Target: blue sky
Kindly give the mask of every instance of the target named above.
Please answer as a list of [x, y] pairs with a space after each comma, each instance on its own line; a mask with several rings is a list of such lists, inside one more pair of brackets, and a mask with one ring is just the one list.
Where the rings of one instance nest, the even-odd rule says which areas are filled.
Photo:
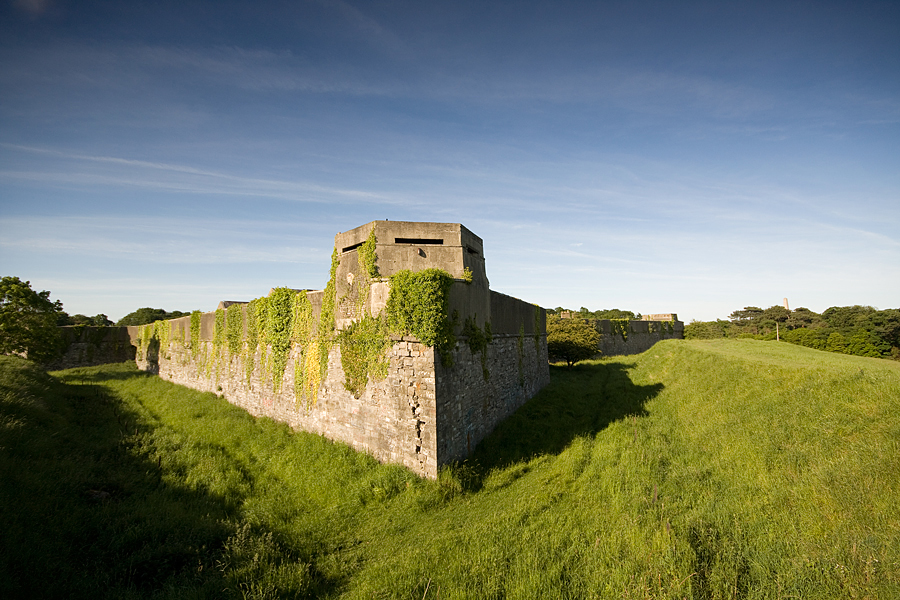
[[143, 2], [51, 0], [5, 0], [0, 9], [0, 265], [3, 275], [16, 275], [62, 300], [68, 312], [119, 318], [139, 307], [212, 310], [222, 299], [252, 299], [277, 286], [322, 288], [327, 279], [334, 234], [376, 219], [459, 222], [483, 238], [491, 288], [548, 307], [620, 308], [644, 313], [677, 312], [682, 320], [723, 318], [746, 305], [768, 307], [788, 298], [792, 308], [858, 304], [900, 307], [900, 4], [893, 2], [433, 2], [425, 1]]

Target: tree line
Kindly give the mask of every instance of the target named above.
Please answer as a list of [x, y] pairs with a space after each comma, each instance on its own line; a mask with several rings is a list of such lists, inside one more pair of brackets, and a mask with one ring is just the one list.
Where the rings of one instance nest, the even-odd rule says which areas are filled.
[[806, 308], [789, 309], [777, 305], [765, 309], [749, 306], [731, 313], [727, 320], [718, 319], [714, 321], [693, 321], [685, 326], [684, 335], [686, 339], [745, 338], [783, 341], [820, 350], [861, 356], [900, 359], [900, 309], [878, 310], [870, 306], [859, 305], [828, 308], [820, 314]]

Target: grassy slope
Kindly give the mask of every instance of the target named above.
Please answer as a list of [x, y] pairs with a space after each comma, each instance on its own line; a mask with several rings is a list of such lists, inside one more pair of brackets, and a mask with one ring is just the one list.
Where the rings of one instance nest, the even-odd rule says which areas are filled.
[[48, 595], [168, 596], [281, 595], [401, 598], [531, 597], [835, 597], [897, 598], [900, 576], [900, 364], [825, 353], [790, 345], [740, 340], [663, 342], [645, 354], [552, 371], [552, 385], [497, 429], [468, 463], [444, 471], [439, 482], [425, 482], [313, 435], [291, 433], [282, 425], [255, 419], [211, 395], [195, 393], [118, 365], [60, 373], [61, 384], [27, 370], [23, 361], [1, 358], [0, 516], [6, 526], [0, 548], [0, 595], [13, 596], [38, 583]]

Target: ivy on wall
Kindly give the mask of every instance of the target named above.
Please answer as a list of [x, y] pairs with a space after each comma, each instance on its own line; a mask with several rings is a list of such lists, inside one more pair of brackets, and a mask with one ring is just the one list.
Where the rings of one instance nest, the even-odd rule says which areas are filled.
[[631, 320], [626, 318], [627, 319], [610, 319], [611, 330], [613, 334], [618, 334], [622, 337], [623, 341], [627, 341], [628, 336], [631, 331]]
[[[213, 346], [215, 363], [216, 381], [219, 381], [223, 350], [225, 346], [225, 313], [224, 309], [216, 309], [215, 316], [213, 338]], [[207, 373], [209, 373], [212, 364], [207, 363]]]
[[253, 299], [247, 306], [245, 320], [246, 318], [246, 343], [244, 346], [244, 354], [243, 361], [246, 385], [250, 386], [253, 372], [255, 367], [255, 358], [259, 341], [259, 331], [257, 314], [257, 310], [259, 299]]
[[537, 305], [533, 305], [534, 319], [534, 328], [533, 330], [536, 355], [540, 357], [541, 327], [541, 308]]
[[417, 272], [406, 270], [399, 271], [390, 278], [390, 291], [386, 308], [388, 326], [392, 332], [407, 332], [426, 345], [436, 347], [445, 366], [452, 365], [451, 350], [455, 347], [454, 320], [449, 314], [449, 292], [454, 280], [445, 270], [432, 268]]
[[378, 380], [387, 377], [389, 363], [386, 352], [391, 343], [388, 335], [386, 323], [383, 318], [366, 315], [363, 318], [347, 327], [338, 334], [341, 351], [341, 361], [345, 376], [344, 387], [358, 398], [364, 391], [369, 379]]
[[196, 310], [191, 313], [190, 320], [190, 327], [191, 349], [193, 355], [196, 359], [199, 353], [201, 344], [200, 336], [201, 334], [201, 311]]
[[476, 316], [467, 318], [462, 329], [462, 335], [467, 337], [467, 344], [473, 355], [477, 353], [481, 354], [481, 360], [483, 376], [486, 381], [489, 379], [489, 370], [487, 366], [487, 352], [488, 346], [492, 341], [492, 335], [490, 322], [485, 322], [483, 331], [476, 323], [477, 314]]
[[171, 327], [171, 322], [163, 320], [159, 320], [152, 323], [153, 333], [159, 342], [159, 356], [168, 359], [169, 357], [169, 346]]
[[260, 368], [265, 375], [263, 379], [263, 385], [267, 381], [269, 372], [267, 328], [266, 326], [269, 306], [267, 297], [261, 297], [255, 300], [256, 324], [256, 329], [257, 343], [251, 351], [255, 353], [258, 347], [260, 358]]
[[241, 304], [232, 304], [225, 310], [226, 334], [226, 339], [229, 355], [237, 355], [241, 353], [243, 347], [244, 327], [244, 318]]
[[366, 275], [369, 280], [377, 278], [379, 274], [376, 263], [377, 259], [376, 252], [377, 239], [375, 233], [374, 225], [366, 241], [359, 247], [358, 252], [359, 263], [361, 268], [362, 273]]
[[291, 345], [291, 339], [293, 328], [294, 302], [295, 291], [285, 287], [274, 288], [269, 297], [266, 325], [266, 337], [271, 349], [271, 362], [269, 371], [272, 378], [274, 391], [280, 391]]

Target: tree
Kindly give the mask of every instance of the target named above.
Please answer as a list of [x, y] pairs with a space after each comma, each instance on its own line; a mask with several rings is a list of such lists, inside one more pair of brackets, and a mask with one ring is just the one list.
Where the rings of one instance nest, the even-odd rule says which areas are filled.
[[20, 355], [39, 363], [48, 362], [58, 354], [61, 348], [61, 337], [56, 323], [63, 312], [61, 301], [50, 301], [50, 291], [34, 292], [29, 281], [22, 281], [17, 277], [5, 276], [0, 283], [0, 354], [13, 354]]
[[822, 326], [825, 324], [820, 315], [806, 308], [798, 307], [792, 311], [787, 321], [787, 326], [793, 329], [804, 327], [814, 327]]
[[168, 312], [163, 309], [144, 307], [130, 313], [118, 321], [115, 325], [122, 326], [132, 326], [149, 324], [159, 320], [167, 320], [189, 315], [189, 313], [178, 311]]
[[588, 359], [599, 354], [600, 335], [593, 324], [582, 319], [565, 319], [553, 316], [547, 318], [547, 334], [548, 354], [555, 359], [565, 360], [569, 367], [580, 361]]
[[107, 315], [101, 313], [92, 317], [81, 314], [77, 314], [70, 316], [64, 313], [63, 312], [58, 322], [58, 325], [84, 325], [101, 327], [114, 325], [112, 321], [108, 319]]

